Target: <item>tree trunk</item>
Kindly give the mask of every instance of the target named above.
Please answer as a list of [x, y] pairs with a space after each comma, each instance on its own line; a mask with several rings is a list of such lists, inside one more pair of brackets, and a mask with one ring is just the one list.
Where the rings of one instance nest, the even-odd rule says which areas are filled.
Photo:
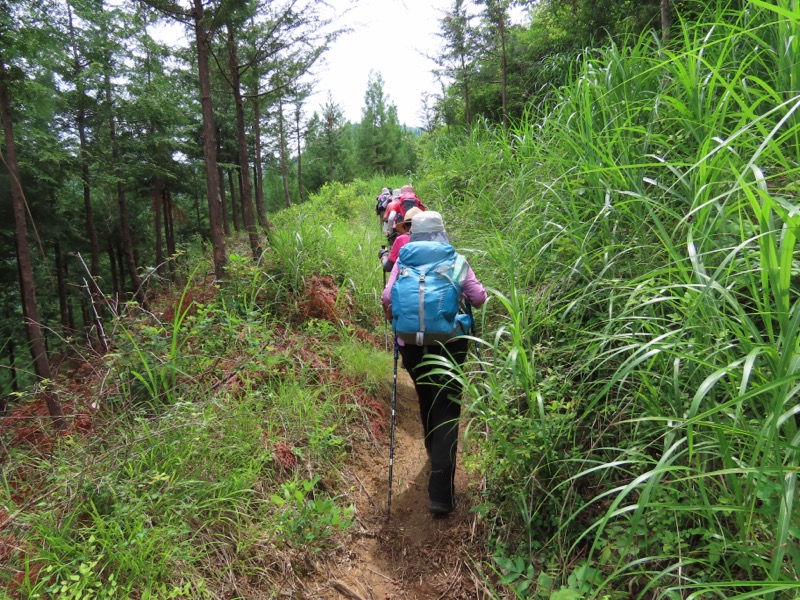
[[112, 287], [112, 295], [118, 299], [121, 297], [121, 290], [123, 289], [120, 283], [116, 265], [117, 265], [114, 249], [110, 232], [107, 239], [106, 251], [108, 256]]
[[227, 24], [230, 82], [233, 92], [236, 114], [238, 159], [242, 184], [241, 188], [242, 212], [243, 224], [248, 234], [249, 241], [254, 260], [258, 260], [260, 256], [259, 239], [254, 215], [245, 126], [245, 118], [240, 79], [239, 67], [235, 40], [232, 26]]
[[255, 156], [254, 160], [255, 198], [256, 208], [259, 224], [262, 228], [266, 228], [270, 225], [266, 214], [263, 190], [262, 151], [261, 134], [260, 111], [260, 106], [258, 94], [258, 76], [255, 79], [253, 99], [254, 121], [253, 131], [254, 133], [254, 152]]
[[66, 270], [60, 243], [57, 239], [54, 243], [54, 248], [57, 284], [60, 314], [62, 329], [64, 337], [67, 338], [74, 334], [74, 328], [71, 323], [69, 307], [68, 293], [65, 276]]
[[216, 128], [213, 111], [208, 48], [210, 32], [207, 27], [202, 0], [194, 0], [193, 17], [197, 49], [199, 84], [203, 119], [204, 153], [211, 239], [214, 267], [216, 278], [220, 280], [224, 278], [227, 258], [225, 240], [222, 225], [222, 208], [218, 194], [216, 144]]
[[661, 0], [660, 7], [661, 5], [661, 23], [662, 43], [666, 43], [669, 39], [670, 21], [671, 23], [670, 14], [670, 0]]
[[240, 213], [240, 208], [236, 188], [234, 182], [232, 169], [228, 169], [227, 172], [228, 184], [230, 192], [231, 198], [232, 218], [234, 227], [234, 231], [239, 232], [242, 228]]
[[[200, 199], [197, 184], [196, 178], [194, 176], [193, 181], [194, 202], [196, 222], [196, 227], [197, 231], [201, 234], [201, 241], [204, 241], [205, 239], [204, 229], [200, 209]], [[196, 176], [195, 172], [194, 175]]]
[[91, 318], [89, 314], [87, 295], [82, 295], [80, 299], [81, 314], [84, 330], [83, 328], [86, 344], [88, 348], [94, 348], [92, 332], [93, 326]]
[[151, 178], [151, 194], [152, 210], [155, 238], [155, 257], [157, 273], [163, 278], [166, 273], [166, 268], [163, 245], [162, 214], [163, 216], [162, 200], [163, 196], [160, 181], [158, 177]]
[[[240, 208], [243, 228], [246, 230], [246, 225], [244, 219], [245, 204], [244, 199], [245, 195], [244, 190], [243, 178], [242, 173], [242, 169], [237, 166], [236, 174], [236, 180], [238, 188], [239, 197], [241, 204]], [[237, 158], [237, 164], [238, 166], [238, 156]]]
[[[2, 56], [0, 56], [0, 101], [6, 150], [5, 161], [11, 181], [11, 192], [15, 226], [17, 258], [20, 280], [20, 289], [24, 319], [36, 376], [38, 380], [44, 384], [48, 380], [52, 379], [49, 360], [40, 324], [37, 306], [32, 262], [28, 240], [25, 216], [25, 202], [17, 159], [10, 99], [7, 83], [7, 69]], [[60, 431], [66, 427], [66, 422], [56, 393], [43, 384], [43, 394], [55, 429]]]
[[117, 260], [117, 264], [119, 283], [119, 299], [122, 301], [128, 301], [128, 295], [126, 292], [126, 274], [124, 254], [118, 228], [114, 233], [115, 248], [115, 252]]
[[7, 345], [9, 362], [10, 382], [11, 388], [13, 392], [20, 392], [19, 381], [16, 366], [16, 346], [13, 337], [10, 337]]
[[225, 185], [223, 168], [218, 166], [218, 184], [220, 199], [222, 207], [223, 225], [223, 229], [225, 236], [230, 236], [230, 229], [228, 215], [227, 199]]
[[301, 113], [302, 103], [298, 100], [295, 113], [296, 121], [296, 139], [297, 161], [298, 196], [299, 202], [304, 202], [304, 196], [302, 172], [302, 142]]
[[[97, 231], [93, 215], [93, 209], [91, 201], [91, 193], [88, 156], [88, 146], [86, 130], [86, 96], [81, 75], [83, 68], [78, 53], [70, 4], [67, 3], [69, 26], [73, 55], [73, 69], [77, 90], [77, 109], [76, 123], [79, 136], [80, 150], [81, 177], [83, 189], [83, 194], [86, 229], [90, 244], [90, 272], [92, 276], [90, 285], [95, 286], [99, 275], [99, 245]], [[91, 293], [97, 293], [97, 289], [93, 289]]]
[[258, 200], [259, 195], [263, 199], [263, 195], [262, 182], [259, 180], [261, 167], [258, 161], [254, 158], [252, 166], [254, 178], [253, 184], [254, 188], [254, 195], [256, 202], [256, 215], [259, 226], [263, 228], [267, 226], [262, 225], [262, 219], [266, 219], [266, 214], [259, 214], [261, 211], [258, 206]]
[[336, 125], [333, 114], [328, 114], [326, 117], [326, 129], [325, 133], [327, 144], [326, 143], [327, 155], [327, 166], [328, 182], [331, 183], [334, 181], [334, 173], [336, 152], [334, 134]]
[[176, 271], [174, 261], [175, 261], [176, 249], [174, 234], [173, 211], [171, 192], [167, 187], [162, 188], [163, 197], [162, 208], [163, 206], [165, 235], [166, 241], [168, 268], [171, 280], [176, 282]]
[[139, 275], [133, 250], [133, 246], [129, 223], [129, 218], [124, 183], [122, 177], [119, 150], [116, 138], [116, 126], [113, 109], [113, 100], [111, 90], [110, 74], [107, 70], [104, 76], [105, 80], [105, 89], [109, 123], [109, 130], [112, 158], [112, 165], [117, 181], [117, 198], [120, 221], [120, 234], [122, 245], [122, 250], [127, 266], [128, 274], [134, 296], [142, 307], [147, 308], [148, 304], [144, 291], [143, 283]]
[[283, 183], [285, 206], [290, 208], [292, 204], [289, 191], [288, 176], [288, 169], [286, 153], [286, 147], [285, 124], [283, 112], [283, 98], [280, 96], [278, 104], [279, 143], [280, 147], [279, 151], [281, 175]]
[[[9, 337], [6, 342], [5, 347], [5, 352], [8, 358], [8, 368], [10, 379], [10, 385], [12, 392], [19, 392], [19, 388], [16, 368], [15, 345], [13, 337]], [[6, 396], [0, 399], [0, 416], [5, 416], [8, 404], [9, 396]]]

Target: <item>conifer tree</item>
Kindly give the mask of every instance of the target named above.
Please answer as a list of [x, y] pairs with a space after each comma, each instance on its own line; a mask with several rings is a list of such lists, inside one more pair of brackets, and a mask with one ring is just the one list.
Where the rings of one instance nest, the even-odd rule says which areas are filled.
[[453, 0], [452, 7], [440, 21], [441, 29], [439, 36], [444, 40], [444, 47], [442, 55], [437, 59], [437, 68], [434, 72], [440, 77], [451, 78], [461, 90], [465, 124], [468, 130], [472, 122], [471, 101], [471, 87], [476, 57], [472, 51], [480, 47], [476, 39], [476, 33], [471, 24], [471, 17], [468, 12], [465, 0]]
[[364, 106], [357, 136], [357, 151], [360, 165], [366, 175], [378, 173], [388, 174], [396, 171], [398, 146], [402, 137], [402, 132], [397, 116], [396, 106], [390, 103], [388, 98], [384, 92], [384, 82], [379, 72], [371, 72], [364, 98]]
[[[219, 20], [213, 8], [217, 5], [199, 0], [192, 0], [191, 8], [185, 9], [172, 0], [142, 0], [148, 5], [181, 22], [190, 26], [194, 34], [196, 58], [202, 116], [203, 147], [205, 166], [206, 189], [215, 276], [220, 280], [224, 278], [227, 261], [226, 246], [223, 230], [222, 206], [220, 201], [217, 160], [216, 132], [211, 83], [210, 44], [217, 31]], [[232, 10], [232, 2], [228, 2], [226, 8]]]
[[[0, 13], [4, 18], [0, 18], [0, 117], [2, 121], [5, 151], [4, 162], [8, 170], [14, 217], [17, 261], [19, 276], [23, 315], [36, 377], [44, 386], [43, 393], [54, 427], [59, 431], [67, 426], [57, 394], [47, 384], [52, 377], [49, 358], [39, 315], [33, 271], [33, 265], [27, 232], [26, 213], [26, 200], [22, 184], [22, 178], [17, 157], [10, 89], [11, 71], [13, 67], [9, 62], [8, 54], [14, 51], [14, 42], [19, 42], [20, 36], [29, 35], [32, 31], [22, 32], [13, 28], [14, 19], [8, 2], [2, 1], [0, 5]], [[16, 69], [19, 77], [22, 77], [21, 70]]]

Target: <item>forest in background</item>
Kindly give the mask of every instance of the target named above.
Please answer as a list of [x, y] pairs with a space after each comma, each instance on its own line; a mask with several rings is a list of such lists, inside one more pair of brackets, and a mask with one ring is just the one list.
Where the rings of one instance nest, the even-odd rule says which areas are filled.
[[[449, 231], [494, 295], [482, 314], [478, 350], [459, 377], [465, 382], [466, 463], [485, 480], [474, 507], [488, 525], [486, 583], [499, 597], [592, 598], [794, 598], [800, 566], [796, 479], [799, 470], [796, 252], [800, 18], [795, 1], [718, 3], [538, 2], [531, 23], [513, 28], [491, 11], [458, 19], [459, 1], [442, 24], [452, 50], [439, 64], [451, 84], [430, 102], [431, 129], [416, 140], [415, 186], [424, 201], [444, 212]], [[400, 183], [402, 172], [342, 187], [336, 182], [274, 214], [269, 225], [241, 222], [238, 234], [214, 236], [211, 206], [207, 168], [192, 194], [183, 195], [207, 229], [188, 233], [181, 251], [164, 254], [179, 282], [170, 308], [148, 311], [148, 295], [134, 304], [132, 269], [109, 256], [102, 278], [117, 270], [118, 309], [102, 316], [114, 326], [116, 350], [106, 354], [115, 404], [129, 408], [138, 426], [159, 424], [142, 418], [166, 410], [197, 432], [211, 417], [186, 397], [209, 398], [214, 408], [236, 396], [284, 424], [281, 431], [266, 423], [271, 451], [254, 453], [242, 479], [230, 481], [241, 470], [203, 467], [204, 521], [211, 539], [222, 515], [239, 535], [276, 505], [260, 498], [273, 486], [296, 499], [293, 534], [320, 544], [348, 524], [348, 512], [306, 480], [263, 480], [262, 470], [279, 473], [277, 457], [301, 456], [322, 473], [337, 469], [323, 460], [339, 452], [358, 428], [335, 410], [313, 421], [313, 431], [287, 427], [288, 398], [306, 398], [307, 388], [286, 385], [287, 372], [312, 389], [320, 383], [309, 356], [293, 368], [286, 324], [333, 342], [331, 363], [364, 353], [355, 341], [381, 331], [375, 312], [380, 284], [374, 265], [375, 240], [342, 216], [371, 214], [373, 196], [384, 183]], [[110, 516], [137, 535], [138, 566], [162, 555], [146, 586], [169, 582], [155, 597], [200, 597], [205, 579], [188, 593], [174, 578], [173, 564], [201, 565], [181, 519], [196, 499], [180, 493], [197, 472], [183, 473], [177, 438], [160, 454], [141, 438], [143, 457], [123, 476], [112, 463], [97, 463], [101, 483], [83, 488], [56, 512], [58, 523], [15, 513], [15, 532], [31, 531], [53, 567], [48, 577], [31, 578], [18, 555], [16, 566], [30, 590], [67, 586], [80, 564], [86, 590], [131, 572], [130, 556], [106, 556], [115, 538], [98, 533]], [[236, 389], [222, 392], [207, 377], [230, 348], [238, 351]], [[116, 166], [109, 120], [107, 196], [122, 210], [120, 186], [127, 190]], [[145, 192], [141, 228], [132, 228], [140, 256], [154, 254], [143, 231], [159, 231]], [[156, 534], [142, 525], [140, 509], [162, 514], [175, 498], [180, 509]], [[8, 479], [11, 490], [50, 473], [45, 461]], [[31, 264], [38, 291], [57, 288], [45, 260]], [[82, 319], [91, 344], [77, 354], [103, 353], [95, 319]], [[56, 332], [60, 305], [53, 291], [39, 295]], [[211, 439], [203, 448], [224, 454], [225, 464], [241, 466], [241, 455]], [[35, 169], [34, 151], [24, 160], [32, 186], [53, 168]], [[221, 286], [210, 297], [196, 274], [213, 272]], [[370, 377], [350, 362], [349, 394]], [[52, 125], [26, 129], [28, 145], [56, 131]], [[54, 218], [51, 236], [66, 219], [53, 206], [38, 210]], [[80, 167], [71, 184], [73, 198], [85, 199]], [[266, 380], [238, 378], [248, 360]], [[143, 541], [172, 539], [174, 554]], [[249, 423], [250, 450], [265, 432]], [[87, 289], [82, 310], [101, 305]], [[366, 398], [354, 414], [377, 410]], [[267, 330], [265, 338], [242, 338], [241, 333]], [[58, 454], [63, 469], [82, 467]], [[10, 256], [8, 282], [19, 280]], [[196, 262], [213, 252], [213, 268]], [[156, 277], [151, 273], [145, 290], [154, 293]], [[313, 310], [304, 300], [323, 298]], [[195, 132], [208, 125], [197, 116]], [[158, 485], [156, 498], [142, 495]], [[34, 398], [23, 390], [19, 404]]]
[[[329, 97], [319, 113], [308, 115], [304, 104], [313, 90], [313, 70], [332, 42], [347, 31], [313, 3], [234, 0], [178, 3], [161, 0], [111, 4], [97, 0], [35, 2], [21, 0], [4, 2], [0, 11], [3, 51], [0, 71], [7, 96], [8, 140], [13, 140], [14, 172], [3, 171], [0, 235], [8, 251], [0, 266], [0, 322], [5, 377], [0, 378], [0, 399], [23, 389], [50, 369], [41, 362], [45, 350], [57, 354], [79, 339], [102, 350], [104, 342], [92, 299], [102, 293], [120, 304], [132, 299], [146, 307], [147, 295], [174, 279], [174, 260], [189, 248], [212, 244], [217, 278], [223, 279], [225, 237], [236, 231], [248, 231], [252, 251], [258, 254], [271, 213], [301, 201], [325, 184], [378, 174], [414, 173], [420, 133], [400, 125], [380, 73], [370, 74], [360, 123], [345, 122], [342, 109]], [[473, 3], [455, 1], [441, 20], [442, 55], [431, 57], [442, 90], [418, 92], [427, 131], [468, 127], [482, 119], [507, 125], [541, 102], [570, 76], [573, 59], [596, 40], [631, 37], [654, 26], [665, 27], [670, 11], [684, 7], [656, 2], [530, 3], [527, 23], [509, 24], [509, 9], [526, 4], [504, 0]], [[162, 24], [182, 26], [192, 43], [184, 49], [159, 42]], [[34, 316], [42, 331], [25, 331], [25, 311]], [[17, 244], [36, 249], [20, 257], [25, 268], [18, 270]], [[27, 293], [17, 292], [21, 272]]]
[[[183, 251], [210, 242], [215, 251], [215, 271], [222, 277], [224, 238], [238, 231], [247, 231], [255, 254], [269, 224], [267, 214], [301, 201], [325, 183], [380, 172], [408, 172], [414, 165], [413, 132], [398, 124], [395, 106], [388, 104], [379, 72], [372, 75], [366, 91], [363, 122], [345, 123], [340, 109], [330, 99], [321, 115], [307, 115], [304, 103], [312, 91], [310, 75], [320, 57], [343, 30], [310, 2], [206, 2], [184, 9], [171, 2], [3, 2], [0, 12], [3, 54], [0, 67], [8, 121], [6, 155], [16, 161], [13, 172], [4, 165], [0, 230], [6, 252], [1, 268], [0, 319], [4, 373], [1, 396], [26, 388], [34, 378], [22, 314], [34, 311], [43, 331], [32, 336], [57, 354], [79, 340], [102, 350], [104, 343], [92, 300], [102, 294], [120, 305], [131, 299], [146, 307], [148, 294], [175, 280], [174, 261]], [[16, 243], [24, 234], [31, 249], [28, 284], [38, 297], [37, 307], [20, 301]], [[181, 48], [158, 42], [161, 23], [179, 23], [196, 42], [194, 48]], [[15, 193], [28, 230], [22, 235], [15, 221]]]

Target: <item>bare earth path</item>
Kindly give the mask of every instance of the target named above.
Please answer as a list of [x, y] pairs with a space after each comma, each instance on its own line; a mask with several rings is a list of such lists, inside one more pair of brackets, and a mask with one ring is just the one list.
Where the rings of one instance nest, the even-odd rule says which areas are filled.
[[391, 519], [387, 519], [389, 427], [380, 440], [380, 449], [373, 446], [355, 450], [355, 463], [346, 475], [351, 481], [351, 500], [356, 507], [356, 523], [352, 526], [349, 540], [328, 560], [315, 566], [316, 572], [304, 591], [311, 599], [412, 600], [477, 599], [488, 598], [477, 577], [475, 563], [481, 550], [478, 519], [469, 509], [465, 489], [468, 483], [461, 464], [457, 468], [456, 488], [460, 503], [450, 516], [434, 517], [428, 510], [427, 481], [430, 467], [424, 450], [417, 398], [409, 375], [398, 367], [397, 409], [392, 510]]

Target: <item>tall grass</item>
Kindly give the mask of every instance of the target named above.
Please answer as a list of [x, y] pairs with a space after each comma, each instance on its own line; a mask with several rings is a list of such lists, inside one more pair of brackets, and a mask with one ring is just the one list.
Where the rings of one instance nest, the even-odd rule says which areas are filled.
[[[508, 223], [501, 242], [491, 234], [494, 222], [454, 233], [470, 237], [475, 272], [499, 291], [488, 313], [487, 344], [476, 367], [483, 379], [464, 373], [472, 433], [488, 483], [481, 510], [495, 524], [498, 564], [505, 569], [510, 591], [527, 588], [545, 596], [562, 585], [585, 598], [794, 597], [800, 589], [800, 515], [797, 484], [800, 457], [797, 250], [798, 108], [796, 47], [800, 15], [794, 2], [748, 2], [743, 12], [713, 5], [701, 22], [682, 22], [681, 34], [667, 47], [648, 34], [630, 46], [587, 51], [576, 64], [575, 76], [545, 113], [531, 113], [507, 133], [488, 127], [460, 145], [451, 139], [423, 160], [427, 175], [446, 197], [452, 181], [464, 183], [452, 208], [484, 217], [500, 206]], [[483, 173], [488, 165], [506, 175], [497, 184], [460, 178], [457, 172]]]

